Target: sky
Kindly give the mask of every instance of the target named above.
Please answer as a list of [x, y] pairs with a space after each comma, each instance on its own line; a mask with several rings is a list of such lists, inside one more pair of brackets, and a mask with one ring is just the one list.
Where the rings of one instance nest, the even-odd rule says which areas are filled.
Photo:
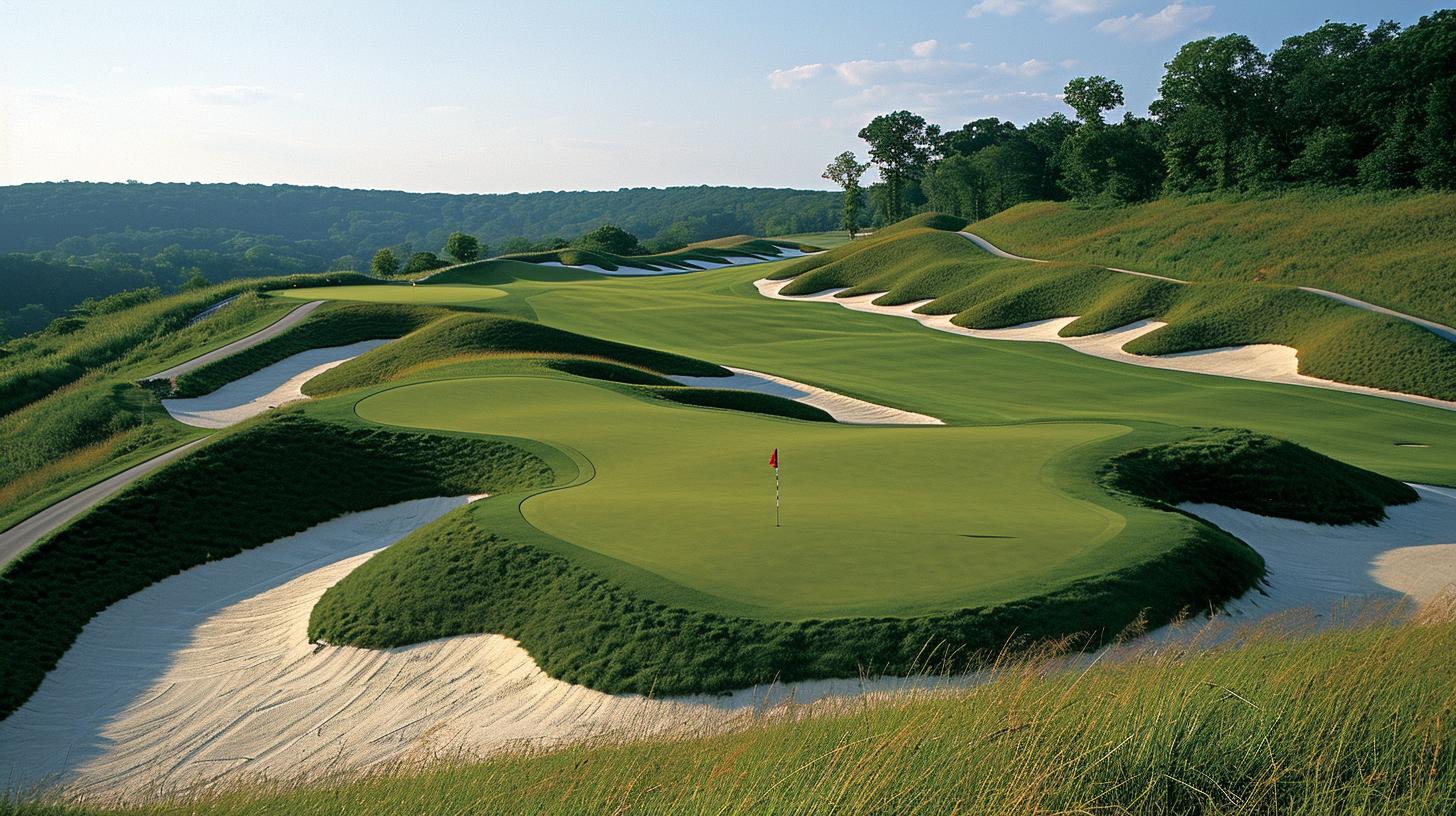
[[1166, 63], [1186, 41], [1210, 35], [1244, 33], [1266, 50], [1325, 21], [1412, 23], [1441, 6], [1426, 2], [1326, 0], [1020, 0], [773, 2], [575, 2], [247, 2], [91, 2], [0, 0], [0, 184], [55, 180], [251, 182], [476, 193], [712, 184], [828, 189], [821, 170], [839, 151], [866, 149], [855, 133], [876, 114], [904, 108], [950, 128], [987, 115], [1022, 123], [1065, 108], [1058, 93], [1071, 77], [1100, 73], [1124, 83], [1129, 110], [1145, 114]]

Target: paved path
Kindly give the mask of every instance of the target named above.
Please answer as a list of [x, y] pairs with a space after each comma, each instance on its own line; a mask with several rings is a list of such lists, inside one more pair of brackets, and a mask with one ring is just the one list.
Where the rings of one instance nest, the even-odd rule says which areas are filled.
[[[1347, 305], [1393, 317], [1409, 322], [1430, 331], [1451, 342], [1456, 342], [1456, 328], [1421, 318], [1331, 291], [1299, 285], [1298, 289], [1332, 299]], [[972, 233], [962, 231], [958, 233], [989, 253], [1002, 258], [1047, 264], [1046, 260], [1022, 257], [1004, 251], [983, 238]], [[1110, 271], [1157, 279], [1186, 285], [1190, 281], [1158, 275], [1113, 267], [1102, 267]]]
[[305, 319], [326, 301], [312, 301], [297, 307], [269, 326], [255, 333], [188, 361], [143, 379], [144, 380], [171, 380], [181, 375], [259, 344], [277, 336]]
[[55, 503], [24, 520], [0, 534], [0, 569], [37, 541], [112, 495], [124, 487], [184, 454], [202, 442], [205, 438], [181, 446], [139, 464]]

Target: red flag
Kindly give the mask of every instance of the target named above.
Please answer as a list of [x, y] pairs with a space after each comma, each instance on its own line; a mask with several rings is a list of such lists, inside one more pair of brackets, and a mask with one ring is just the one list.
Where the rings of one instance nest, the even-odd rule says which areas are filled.
[[771, 467], [777, 469], [778, 467], [778, 452], [776, 448], [772, 452], [769, 462]]

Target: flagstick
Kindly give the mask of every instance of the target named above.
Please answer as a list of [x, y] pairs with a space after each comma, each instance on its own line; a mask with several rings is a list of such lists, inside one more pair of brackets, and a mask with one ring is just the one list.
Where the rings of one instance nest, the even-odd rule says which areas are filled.
[[781, 494], [780, 487], [780, 469], [777, 465], [774, 469], [775, 475], [776, 499], [775, 505], [776, 515], [776, 527], [780, 527], [780, 507], [781, 503], [780, 498]]

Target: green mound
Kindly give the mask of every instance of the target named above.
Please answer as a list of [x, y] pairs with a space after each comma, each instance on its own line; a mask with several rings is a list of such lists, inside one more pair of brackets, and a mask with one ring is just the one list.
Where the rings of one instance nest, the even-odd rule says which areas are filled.
[[388, 303], [426, 305], [486, 306], [487, 302], [507, 296], [504, 291], [488, 287], [467, 285], [444, 285], [428, 287], [401, 283], [392, 284], [376, 281], [373, 285], [301, 288], [277, 291], [270, 293], [280, 297], [303, 300], [335, 300], [371, 303]]
[[649, 393], [672, 402], [688, 405], [716, 408], [820, 422], [834, 422], [833, 417], [819, 408], [779, 396], [741, 390], [688, 387], [652, 388]]
[[599, 280], [600, 276], [589, 271], [565, 267], [556, 267], [510, 259], [489, 259], [453, 266], [433, 274], [419, 282], [420, 286], [430, 287], [467, 285], [484, 286], [509, 283], [522, 280], [548, 282], [582, 280]]
[[460, 314], [439, 321], [412, 335], [364, 354], [311, 380], [305, 387], [305, 392], [314, 395], [385, 382], [422, 368], [472, 358], [505, 355], [565, 355], [597, 358], [665, 374], [692, 376], [714, 376], [727, 374], [721, 367], [683, 356], [598, 339], [518, 319], [486, 315]]
[[391, 304], [361, 304], [322, 308], [298, 325], [264, 342], [177, 377], [174, 394], [181, 397], [197, 397], [295, 354], [312, 349], [347, 345], [366, 340], [399, 338], [446, 313], [442, 310]]
[[600, 360], [581, 358], [557, 358], [545, 360], [544, 365], [550, 369], [581, 377], [625, 384], [660, 386], [677, 386], [676, 381], [643, 369]]
[[560, 461], [560, 456], [538, 444], [496, 439], [344, 427], [285, 413], [261, 424], [246, 427], [184, 457], [130, 487], [10, 563], [0, 577], [0, 663], [0, 717], [7, 715], [28, 697], [95, 613], [159, 580], [191, 566], [223, 558], [297, 532], [342, 514], [416, 498], [484, 492], [503, 492], [547, 484], [554, 478], [548, 461]]
[[652, 255], [624, 256], [605, 252], [572, 248], [504, 256], [501, 260], [511, 260], [538, 264], [550, 262], [573, 266], [589, 265], [612, 271], [624, 268], [646, 270], [660, 269], [689, 271], [696, 268], [691, 262], [698, 261], [720, 264], [733, 257], [752, 257], [770, 259], [782, 254], [782, 246], [808, 251], [815, 248], [803, 244], [754, 238], [747, 236], [735, 236], [729, 238], [700, 242], [680, 250]]
[[1294, 443], [1244, 430], [1218, 429], [1188, 439], [1134, 450], [1115, 457], [1107, 465], [1101, 477], [1108, 486], [1170, 505], [1186, 502], [1216, 503], [1259, 514], [1325, 524], [1376, 523], [1386, 517], [1385, 507], [1413, 502], [1420, 497], [1409, 485], [1319, 454]]
[[1299, 350], [1299, 371], [1313, 377], [1456, 401], [1456, 344], [1404, 320], [1344, 305], [1325, 297], [1286, 286], [1219, 281], [1184, 284], [1125, 274], [1073, 262], [1035, 263], [994, 257], [955, 233], [918, 227], [883, 231], [875, 236], [788, 264], [773, 277], [795, 279], [782, 290], [786, 295], [805, 295], [840, 287], [844, 297], [885, 291], [875, 302], [885, 306], [931, 299], [918, 312], [953, 316], [954, 325], [989, 330], [1046, 319], [1081, 316], [1061, 331], [1064, 336], [1095, 334], [1144, 319], [1169, 324], [1129, 342], [1124, 348], [1130, 353], [1156, 355], [1261, 343], [1287, 345]]
[[1456, 325], [1456, 255], [1451, 252], [1451, 236], [1456, 233], [1456, 192], [1348, 193], [1307, 190], [1272, 196], [1231, 197], [1201, 196], [1167, 198], [1136, 206], [1097, 208], [1062, 202], [1038, 202], [1019, 205], [972, 225], [969, 229], [1009, 252], [1031, 257], [1080, 261], [1162, 274], [1181, 279], [1302, 285], [1331, 290], [1451, 325]]

